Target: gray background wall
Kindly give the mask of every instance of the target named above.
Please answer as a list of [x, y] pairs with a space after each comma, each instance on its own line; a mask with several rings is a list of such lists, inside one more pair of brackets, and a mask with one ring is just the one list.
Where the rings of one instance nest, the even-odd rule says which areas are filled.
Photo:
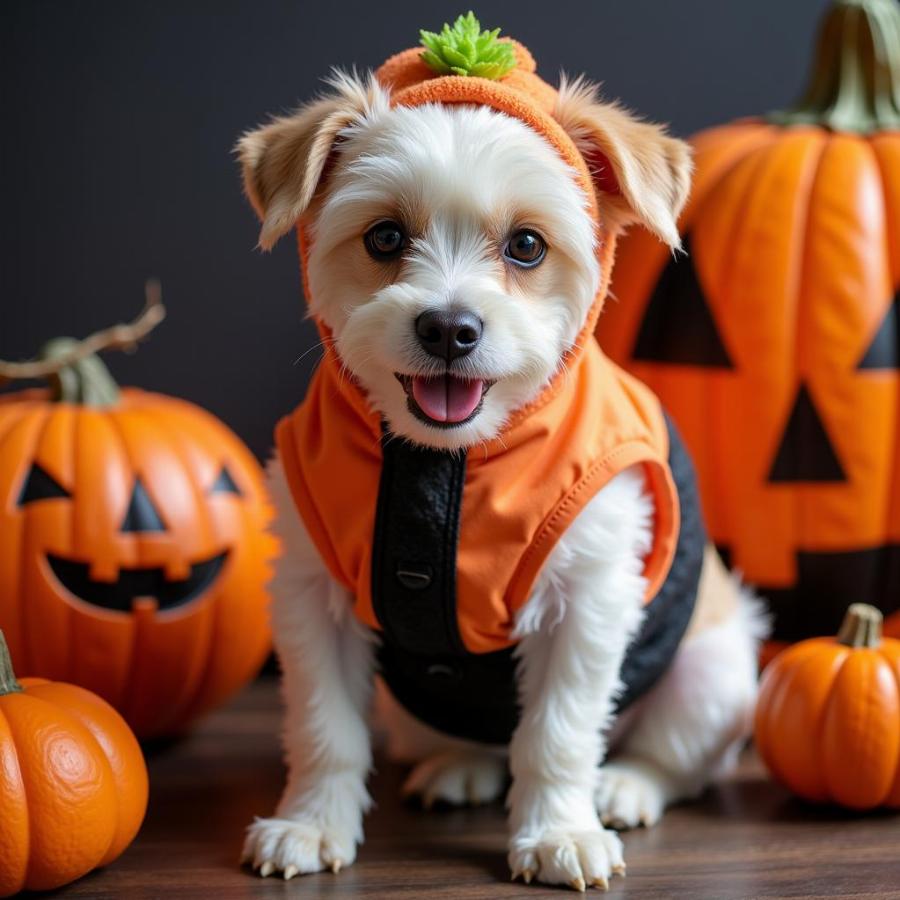
[[[4, 0], [0, 5], [0, 358], [27, 358], [50, 335], [80, 335], [134, 315], [142, 304], [142, 283], [149, 274], [161, 277], [170, 317], [137, 355], [106, 357], [119, 381], [180, 395], [205, 406], [235, 428], [261, 457], [268, 452], [273, 422], [301, 399], [315, 360], [314, 352], [294, 364], [315, 341], [314, 328], [303, 322], [295, 247], [287, 238], [269, 256], [254, 251], [257, 223], [243, 198], [230, 148], [239, 132], [309, 96], [332, 64], [374, 66], [395, 50], [416, 43], [418, 27], [434, 28], [466, 8], [465, 2], [399, 2], [247, 0], [124, 2], [120, 0]], [[553, 78], [561, 67], [605, 82], [606, 92], [684, 135], [708, 125], [782, 106], [794, 97], [805, 79], [815, 25], [828, 0], [564, 0], [479, 1], [474, 8], [485, 26], [499, 25], [532, 48], [543, 76]]]

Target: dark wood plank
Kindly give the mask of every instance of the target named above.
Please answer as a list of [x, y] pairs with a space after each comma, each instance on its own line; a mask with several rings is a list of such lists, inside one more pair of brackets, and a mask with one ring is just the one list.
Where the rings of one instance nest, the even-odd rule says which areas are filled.
[[[355, 866], [340, 873], [299, 877], [288, 883], [276, 878], [262, 879], [236, 865], [244, 828], [254, 815], [271, 812], [284, 777], [278, 747], [279, 711], [275, 683], [266, 679], [252, 686], [229, 707], [205, 720], [187, 739], [148, 751], [152, 785], [149, 815], [138, 840], [116, 864], [56, 893], [67, 898], [192, 898], [321, 897], [344, 898], [533, 898], [566, 896], [558, 890], [510, 883], [505, 860], [503, 808], [425, 812], [400, 804], [398, 794], [403, 772], [385, 763], [372, 781], [377, 807], [367, 820], [367, 841]], [[716, 900], [747, 898], [900, 897], [900, 816], [883, 814], [858, 817], [835, 810], [809, 808], [766, 779], [757, 760], [748, 752], [737, 775], [696, 802], [673, 809], [658, 827], [625, 834], [628, 877], [612, 881], [609, 897], [631, 896], [649, 900], [677, 897]]]

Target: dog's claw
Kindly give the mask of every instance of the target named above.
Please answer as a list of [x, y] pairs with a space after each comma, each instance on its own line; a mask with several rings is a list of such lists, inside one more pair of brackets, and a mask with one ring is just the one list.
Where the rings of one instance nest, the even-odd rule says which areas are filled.
[[337, 874], [339, 873], [342, 867], [342, 862], [336, 858], [331, 864], [331, 869], [332, 873]]
[[626, 874], [626, 864], [623, 862], [613, 865], [611, 870], [614, 875], [620, 875], [625, 878]]
[[583, 893], [586, 889], [586, 885], [584, 880], [582, 877], [578, 877], [571, 882], [571, 887], [576, 890]]
[[261, 877], [265, 878], [272, 874], [275, 870], [275, 865], [271, 861], [267, 861], [261, 864], [259, 869], [259, 873]]
[[283, 877], [285, 881], [289, 881], [298, 874], [299, 870], [296, 866], [292, 865], [288, 865], [285, 869], [283, 873]]
[[592, 882], [592, 886], [600, 889], [604, 891], [609, 891], [609, 883], [607, 878], [601, 876], [597, 878]]
[[525, 884], [530, 884], [535, 874], [529, 869], [525, 869], [522, 873], [522, 877]]

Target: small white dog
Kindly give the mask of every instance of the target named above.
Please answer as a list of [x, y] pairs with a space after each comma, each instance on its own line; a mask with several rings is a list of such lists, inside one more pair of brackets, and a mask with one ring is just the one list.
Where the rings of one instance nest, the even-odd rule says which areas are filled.
[[[519, 710], [494, 715], [472, 678], [500, 682], [505, 675], [479, 668], [474, 626], [459, 622], [465, 648], [429, 650], [434, 617], [422, 619], [422, 658], [400, 649], [382, 656], [382, 643], [402, 643], [403, 620], [377, 632], [359, 611], [360, 596], [323, 540], [311, 533], [311, 513], [277, 459], [269, 469], [283, 551], [273, 586], [275, 644], [282, 665], [288, 781], [274, 818], [257, 819], [249, 828], [243, 855], [263, 876], [337, 870], [354, 862], [370, 800], [365, 785], [371, 767], [370, 708], [376, 679], [378, 710], [392, 756], [415, 763], [405, 789], [431, 802], [486, 803], [502, 796], [509, 773], [509, 861], [513, 876], [554, 884], [604, 887], [625, 865], [615, 828], [654, 824], [673, 801], [694, 796], [731, 765], [748, 733], [755, 697], [760, 616], [711, 549], [690, 550], [697, 565], [686, 614], [675, 611], [650, 635], [645, 567], [658, 515], [645, 464], [627, 465], [585, 501], [552, 546], [507, 626], [514, 652], [491, 645], [485, 657], [518, 681]], [[386, 490], [403, 492], [431, 466], [455, 471], [468, 454], [472, 469], [506, 439], [508, 424], [533, 408], [550, 384], [567, 384], [612, 260], [600, 247], [631, 221], [640, 221], [676, 248], [676, 220], [687, 193], [691, 163], [686, 145], [596, 99], [594, 89], [580, 81], [560, 86], [551, 117], [596, 168], [596, 135], [602, 135], [603, 165], [594, 211], [571, 166], [538, 130], [487, 103], [397, 103], [387, 80], [338, 74], [329, 95], [246, 136], [239, 143], [247, 193], [263, 221], [260, 243], [266, 249], [300, 222], [309, 305], [328, 340], [326, 360], [340, 375], [307, 402], [307, 414], [327, 420], [351, 384], [386, 435], [335, 437], [318, 418], [301, 453], [333, 457], [330, 480], [343, 480], [334, 467], [347, 454], [393, 461], [392, 484], [354, 486], [360, 508], [380, 502], [361, 519], [375, 547], [359, 567], [373, 572], [368, 608], [381, 623], [395, 601], [378, 597], [379, 560], [395, 543], [428, 541], [429, 515], [446, 515], [426, 491], [404, 508], [384, 501]], [[398, 568], [396, 575], [409, 596], [441, 577], [434, 569], [453, 563], [455, 545], [436, 549], [436, 566]], [[628, 669], [629, 647], [644, 646], [652, 677]], [[457, 509], [479, 501], [457, 484]], [[345, 506], [347, 535], [358, 527]]]

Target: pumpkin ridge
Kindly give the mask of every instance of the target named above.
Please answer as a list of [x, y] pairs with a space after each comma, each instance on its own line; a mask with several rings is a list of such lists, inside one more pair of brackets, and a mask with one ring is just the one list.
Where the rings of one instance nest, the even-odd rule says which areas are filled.
[[[691, 197], [688, 202], [688, 206], [679, 223], [679, 230], [682, 235], [686, 235], [699, 218], [704, 218], [699, 214], [703, 204], [708, 201], [718, 184], [730, 177], [736, 168], [757, 152], [764, 152], [778, 142], [779, 135], [776, 129], [770, 129], [766, 135], [767, 139], [758, 141], [746, 147], [742, 144], [728, 160], [708, 173], [704, 191]], [[759, 123], [760, 127], [766, 127], [764, 123]]]
[[[855, 754], [849, 765], [867, 772], [876, 767], [870, 764], [883, 755], [882, 734], [878, 732], [877, 725], [883, 718], [873, 695], [873, 685], [878, 679], [878, 669], [884, 662], [878, 650], [867, 648], [852, 648], [846, 655], [839, 672], [838, 678], [853, 679], [853, 694], [857, 697], [856, 708], [856, 720], [847, 722], [847, 709], [842, 710], [842, 731], [852, 730], [856, 738]], [[846, 797], [841, 777], [846, 774], [847, 760], [842, 757], [837, 763], [834, 775], [827, 765], [827, 742], [821, 745], [826, 748], [827, 785], [829, 794], [839, 802], [852, 808], [870, 808], [882, 804], [890, 792], [894, 779], [890, 777], [879, 795], [865, 804], [855, 804]], [[830, 714], [841, 695], [834, 689], [838, 683], [836, 678], [828, 695], [826, 707]], [[900, 739], [895, 747], [893, 769], [897, 767], [897, 751], [900, 747]]]
[[[210, 684], [217, 673], [213, 664], [213, 659], [219, 642], [222, 638], [222, 617], [226, 612], [219, 601], [218, 586], [214, 586], [210, 596], [212, 603], [209, 621], [204, 663], [198, 670], [199, 675], [183, 703], [182, 716], [192, 717], [193, 711], [202, 708], [201, 699], [207, 696]], [[194, 435], [197, 447], [202, 449], [204, 455], [215, 463], [219, 462], [208, 442], [207, 433]], [[240, 517], [243, 524], [249, 514], [249, 508], [245, 501], [240, 508]], [[225, 540], [222, 534], [216, 533], [214, 525], [212, 531], [216, 537], [217, 544], [224, 545]], [[226, 566], [234, 563], [233, 559], [226, 562]], [[199, 479], [192, 478], [193, 483], [199, 483]], [[177, 410], [176, 415], [180, 414], [182, 410]]]
[[[17, 709], [23, 710], [26, 705], [36, 704], [45, 709], [49, 716], [45, 716], [65, 725], [66, 731], [71, 734], [70, 726], [74, 722], [79, 744], [84, 747], [84, 733], [90, 737], [92, 755], [96, 759], [98, 750], [106, 767], [109, 785], [113, 786], [115, 782], [105, 754], [93, 735], [67, 710], [37, 695], [30, 690], [20, 694], [8, 695], [6, 701], [7, 711], [6, 720], [16, 748], [22, 735], [22, 727], [15, 714], [10, 716], [8, 711]], [[16, 753], [21, 778], [22, 790], [28, 815], [29, 827], [29, 851], [24, 883], [31, 888], [38, 856], [33, 852], [34, 848], [32, 823], [40, 821], [40, 817], [34, 813], [30, 784], [32, 779], [39, 780], [41, 773], [23, 764], [22, 758]], [[95, 868], [102, 855], [101, 853], [89, 869]], [[114, 833], [111, 829], [110, 834], [110, 844]], [[37, 850], [44, 849], [38, 845]]]
[[[157, 421], [155, 410], [149, 406], [131, 410], [135, 415], [157, 434], [161, 444], [167, 447], [185, 475], [193, 497], [193, 516], [203, 523], [201, 542], [219, 547], [226, 545], [223, 536], [216, 530], [214, 521], [205, 502], [206, 497], [201, 488], [194, 465], [185, 453], [182, 441], [185, 427], [190, 428], [190, 424], [182, 420], [174, 427], [174, 418], [169, 422], [170, 428], [165, 428]], [[209, 606], [208, 631], [202, 664], [195, 662], [195, 673], [190, 686], [176, 702], [170, 703], [164, 715], [160, 717], [158, 727], [169, 727], [169, 723], [185, 718], [204, 686], [205, 679], [211, 677], [210, 664], [215, 648], [214, 640], [217, 622], [222, 613], [218, 599], [218, 583], [207, 592], [205, 599]], [[126, 707], [134, 714], [133, 696]], [[230, 561], [226, 560], [225, 567], [220, 577], [224, 578]], [[229, 552], [232, 556], [235, 548], [229, 547]], [[192, 434], [192, 440], [197, 441], [197, 436]], [[137, 679], [132, 679], [130, 683], [134, 684]]]
[[[18, 884], [13, 893], [17, 893], [23, 890], [27, 881], [28, 868], [31, 856], [31, 830], [32, 814], [28, 799], [28, 794], [15, 742], [12, 739], [9, 757], [14, 764], [18, 779], [18, 785], [21, 793], [25, 815], [24, 827], [21, 829], [20, 838], [25, 844], [23, 857], [25, 865], [19, 877]], [[13, 730], [3, 709], [3, 703], [0, 701], [0, 721], [5, 723], [8, 734], [13, 738]]]

